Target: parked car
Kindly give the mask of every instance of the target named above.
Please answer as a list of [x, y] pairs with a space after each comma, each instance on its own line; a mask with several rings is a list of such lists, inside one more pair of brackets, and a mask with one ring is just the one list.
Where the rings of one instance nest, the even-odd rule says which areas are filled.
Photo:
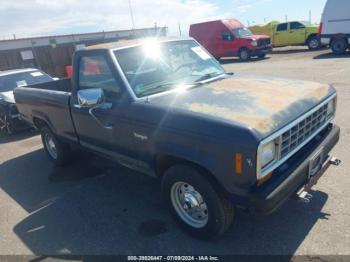
[[311, 25], [306, 22], [296, 21], [290, 21], [292, 22], [280, 23], [275, 22], [260, 26], [258, 25], [250, 27], [249, 28], [254, 34], [261, 33], [271, 36], [273, 46], [278, 47], [298, 45], [307, 45], [310, 50], [316, 50], [320, 48], [321, 44], [318, 37], [318, 25]]
[[270, 37], [265, 35], [255, 35], [240, 22], [235, 19], [227, 19], [225, 20], [221, 20], [192, 24], [190, 27], [189, 35], [198, 41], [203, 46], [217, 59], [224, 57], [229, 57], [238, 56], [242, 61], [246, 61], [255, 56], [261, 58], [265, 57], [267, 53], [271, 52], [272, 49], [271, 44]]
[[43, 144], [49, 158], [58, 165], [67, 164], [71, 159], [72, 148], [81, 148], [112, 159], [128, 167], [160, 179], [162, 194], [171, 212], [183, 228], [196, 237], [207, 238], [218, 236], [227, 230], [235, 216], [235, 207], [263, 213], [270, 213], [280, 206], [290, 197], [297, 194], [304, 199], [309, 189], [315, 184], [331, 163], [338, 164], [328, 155], [339, 139], [339, 128], [332, 123], [336, 109], [336, 91], [332, 86], [310, 82], [265, 78], [242, 78], [226, 72], [216, 60], [193, 39], [159, 39], [155, 40], [131, 40], [94, 46], [76, 52], [73, 60], [73, 78], [15, 89], [15, 96], [21, 116], [27, 121], [41, 131]]
[[346, 52], [346, 50], [350, 48], [350, 1], [334, 0], [328, 0], [325, 6], [322, 16], [319, 33], [320, 35], [322, 44], [331, 46], [332, 51], [336, 54], [342, 54]]
[[16, 130], [28, 127], [25, 122], [21, 121], [21, 119], [16, 106], [13, 93], [13, 89], [16, 87], [26, 86], [38, 83], [53, 81], [54, 79], [45, 73], [37, 69], [29, 68], [31, 69], [20, 69], [4, 71], [0, 71], [0, 132], [4, 132], [8, 134], [12, 134]]

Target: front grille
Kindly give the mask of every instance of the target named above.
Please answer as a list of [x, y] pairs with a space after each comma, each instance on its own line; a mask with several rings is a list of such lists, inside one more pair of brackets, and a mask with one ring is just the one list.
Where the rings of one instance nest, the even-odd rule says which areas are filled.
[[326, 104], [309, 116], [303, 119], [297, 124], [282, 134], [281, 157], [282, 158], [290, 153], [294, 149], [315, 133], [322, 125], [326, 123], [328, 119], [327, 116], [327, 104]]
[[268, 38], [266, 39], [259, 39], [258, 42], [258, 46], [267, 46], [271, 44], [271, 40]]

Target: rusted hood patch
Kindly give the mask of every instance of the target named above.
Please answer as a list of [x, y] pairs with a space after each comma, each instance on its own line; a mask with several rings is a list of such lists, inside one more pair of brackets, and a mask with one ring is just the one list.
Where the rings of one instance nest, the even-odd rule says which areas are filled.
[[274, 131], [286, 124], [292, 121], [315, 106], [331, 94], [335, 92], [334, 88], [328, 85], [313, 82], [286, 80], [280, 79], [240, 78], [235, 76], [192, 89], [187, 92], [172, 99], [172, 102], [167, 101], [168, 105], [200, 114], [203, 114], [229, 121], [254, 129], [263, 136]]

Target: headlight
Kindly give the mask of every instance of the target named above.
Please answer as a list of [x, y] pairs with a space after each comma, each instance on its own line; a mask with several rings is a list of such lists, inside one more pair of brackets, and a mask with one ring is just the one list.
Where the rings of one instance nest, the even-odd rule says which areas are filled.
[[266, 144], [262, 146], [260, 153], [261, 164], [261, 168], [265, 167], [267, 165], [272, 162], [275, 158], [276, 154], [276, 146], [275, 141], [271, 141], [271, 142]]
[[335, 114], [336, 104], [336, 103], [335, 99], [332, 99], [332, 100], [328, 102], [327, 109], [327, 117], [329, 117]]
[[257, 40], [253, 40], [251, 43], [252, 46], [257, 46], [258, 44]]

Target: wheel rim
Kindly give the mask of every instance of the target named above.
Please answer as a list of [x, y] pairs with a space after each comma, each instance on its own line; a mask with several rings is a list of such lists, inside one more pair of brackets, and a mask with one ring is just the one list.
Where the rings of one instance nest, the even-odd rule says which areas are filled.
[[241, 51], [241, 59], [243, 60], [247, 60], [248, 56], [248, 52], [246, 50], [242, 50], [244, 51]]
[[6, 114], [2, 114], [1, 116], [0, 114], [0, 132], [4, 132], [4, 131], [8, 133], [9, 134], [11, 134], [10, 126], [9, 125], [9, 121], [8, 123]]
[[335, 48], [334, 49], [339, 52], [341, 52], [345, 50], [345, 46], [344, 42], [340, 41], [337, 41], [334, 45]]
[[47, 149], [48, 152], [52, 158], [57, 159], [58, 155], [57, 153], [57, 149], [54, 141], [51, 135], [46, 133], [44, 137], [45, 145]]
[[203, 198], [199, 192], [195, 190], [195, 188], [188, 183], [184, 182], [177, 182], [172, 186], [170, 194], [172, 204], [176, 212], [183, 221], [187, 224], [193, 227], [197, 228], [201, 228], [205, 226], [208, 222], [208, 209], [206, 204]]
[[314, 39], [310, 40], [310, 46], [313, 50], [314, 49], [318, 48], [319, 44], [317, 39]]

